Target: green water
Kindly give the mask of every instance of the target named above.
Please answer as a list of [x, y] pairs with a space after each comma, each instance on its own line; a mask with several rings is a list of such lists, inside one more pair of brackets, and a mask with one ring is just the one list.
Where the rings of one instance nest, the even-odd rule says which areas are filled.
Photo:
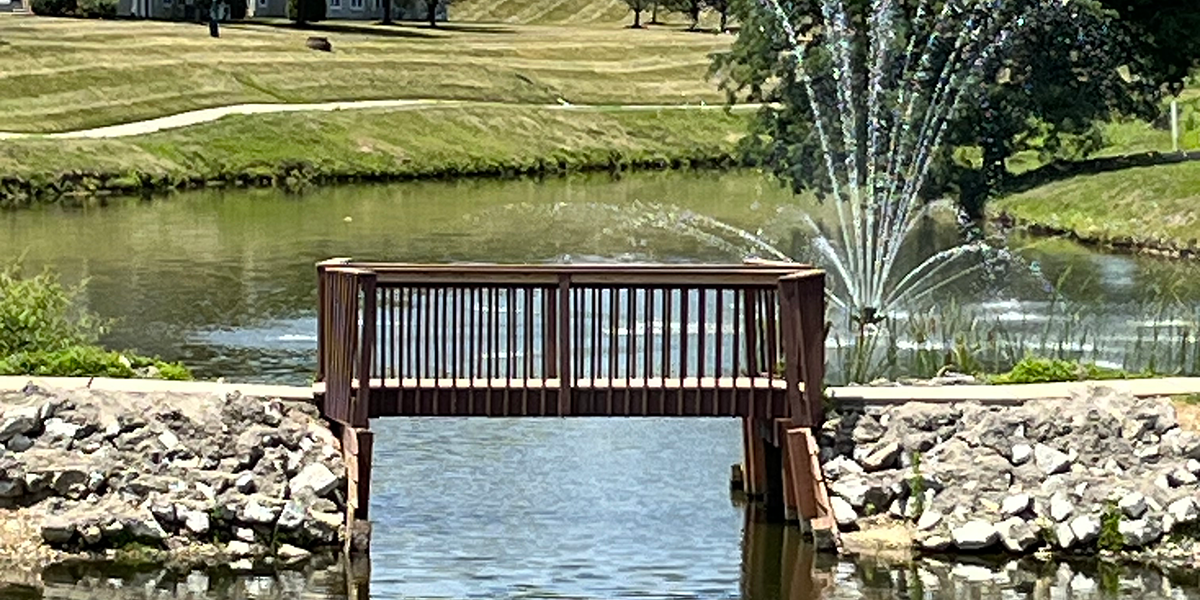
[[[727, 496], [728, 467], [741, 458], [736, 420], [551, 420], [385, 419], [378, 421], [372, 507], [377, 531], [363, 597], [753, 598], [760, 600], [834, 598], [1012, 598], [1042, 590], [1050, 597], [1195, 597], [1196, 582], [1148, 572], [1022, 562], [983, 565], [929, 562], [906, 568], [812, 556], [793, 531], [757, 521]], [[189, 363], [203, 376], [303, 384], [315, 366], [315, 262], [332, 257], [421, 262], [481, 261], [514, 262], [617, 260], [658, 261], [738, 261], [747, 253], [747, 244], [716, 245], [679, 224], [678, 211], [651, 206], [676, 205], [758, 233], [793, 254], [812, 257], [803, 212], [828, 225], [830, 210], [809, 200], [800, 202], [757, 172], [589, 175], [549, 180], [437, 182], [322, 189], [295, 196], [276, 191], [206, 191], [146, 201], [131, 199], [88, 210], [43, 209], [0, 214], [0, 254], [25, 256], [30, 265], [54, 264], [68, 281], [89, 280], [85, 301], [94, 311], [119, 320], [106, 343]], [[1200, 279], [1192, 265], [1100, 254], [1062, 243], [1014, 239], [1009, 242], [1022, 259], [938, 294], [939, 305], [957, 303], [1016, 324], [1038, 327], [1053, 308], [1043, 287], [1053, 281], [1068, 301], [1093, 315], [1106, 337], [1088, 343], [1116, 347], [1138, 332], [1148, 306], [1166, 297], [1195, 306]], [[59, 572], [52, 574], [45, 597], [70, 597], [343, 598], [346, 583], [337, 572], [227, 578], [187, 575]], [[953, 218], [940, 218], [924, 223], [901, 261], [908, 263], [962, 239]]]

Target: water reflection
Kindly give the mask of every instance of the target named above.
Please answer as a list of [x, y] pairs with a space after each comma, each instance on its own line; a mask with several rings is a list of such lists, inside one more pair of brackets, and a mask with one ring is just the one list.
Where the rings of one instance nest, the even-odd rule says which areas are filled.
[[[538, 262], [565, 258], [679, 261], [729, 261], [741, 258], [680, 232], [639, 225], [647, 219], [638, 206], [676, 205], [763, 235], [797, 257], [811, 256], [802, 214], [829, 222], [831, 207], [796, 198], [757, 172], [651, 173], [622, 176], [584, 175], [551, 180], [427, 182], [318, 189], [299, 197], [272, 190], [210, 190], [150, 201], [119, 200], [102, 209], [72, 210], [53, 208], [0, 213], [0, 255], [26, 255], [30, 265], [53, 264], [69, 281], [91, 278], [86, 302], [102, 315], [120, 319], [106, 343], [194, 364], [201, 376], [301, 383], [313, 372], [315, 357], [315, 261], [335, 256], [402, 261]], [[1101, 254], [1069, 244], [1017, 238], [1011, 244], [1079, 309], [1096, 313], [1099, 331], [1133, 337], [1125, 322], [1146, 317], [1146, 305], [1167, 299], [1194, 305], [1200, 300], [1200, 266], [1184, 262]], [[945, 292], [963, 305], [987, 313], [996, 308], [1034, 321], [1049, 309], [1043, 281], [1016, 267]], [[952, 217], [923, 222], [902, 263], [961, 242], [960, 233]]]
[[447, 581], [418, 593], [397, 594], [387, 582], [372, 582], [370, 560], [365, 558], [297, 571], [263, 571], [252, 574], [217, 572], [154, 570], [75, 565], [54, 567], [39, 575], [0, 572], [0, 598], [7, 600], [140, 600], [144, 599], [269, 600], [359, 600], [407, 597], [570, 598], [740, 598], [744, 600], [947, 600], [1154, 599], [1200, 599], [1200, 573], [1190, 569], [1164, 572], [1144, 567], [1122, 566], [1087, 560], [1068, 562], [963, 558], [957, 562], [926, 558], [906, 562], [869, 557], [843, 558], [816, 552], [796, 528], [765, 521], [754, 507], [746, 507], [739, 582], [735, 589], [678, 585], [671, 589], [645, 589], [625, 594], [572, 593], [553, 588], [521, 585], [480, 594], [461, 591], [461, 582]]

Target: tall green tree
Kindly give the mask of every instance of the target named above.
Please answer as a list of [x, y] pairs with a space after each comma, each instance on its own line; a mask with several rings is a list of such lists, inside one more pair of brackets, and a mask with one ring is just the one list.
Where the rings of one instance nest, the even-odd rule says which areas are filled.
[[[901, 57], [916, 53], [932, 33], [939, 42], [927, 47], [949, 53], [956, 35], [972, 25], [986, 22], [1010, 24], [992, 32], [1001, 42], [988, 61], [973, 66], [977, 77], [953, 116], [930, 190], [940, 193], [946, 184], [957, 184], [965, 210], [979, 215], [983, 199], [1004, 182], [1006, 160], [1018, 151], [1034, 149], [1047, 156], [1074, 158], [1085, 155], [1101, 146], [1099, 123], [1122, 114], [1149, 119], [1157, 112], [1162, 94], [1177, 89], [1198, 55], [1192, 43], [1175, 41], [1168, 23], [1152, 14], [1150, 0], [1007, 0], [989, 3], [945, 0], [896, 0], [896, 21], [887, 25], [896, 35], [887, 51]], [[824, 37], [831, 31], [820, 0], [797, 0], [784, 12], [797, 38], [813, 40], [801, 49], [788, 46], [780, 20], [756, 0], [735, 0], [734, 11], [743, 25], [731, 52], [716, 57], [712, 66], [732, 102], [751, 100], [774, 103], [761, 109], [749, 147], [796, 190], [823, 186], [823, 153], [813, 132], [811, 100], [831, 109], [864, 108], [840, 106], [837, 85], [852, 85], [854, 100], [862, 104], [873, 84], [860, 72], [850, 81], [835, 78]], [[874, 0], [845, 0], [851, 20], [847, 27], [860, 63], [867, 60], [870, 28], [880, 26]], [[968, 170], [954, 165], [950, 158], [956, 147], [977, 148], [983, 157]], [[802, 52], [814, 85], [806, 90], [794, 73], [793, 52]], [[910, 83], [928, 98], [940, 84], [937, 72]], [[857, 136], [862, 140], [870, 127], [903, 127], [903, 117], [892, 119], [887, 112], [884, 123], [862, 124]], [[1200, 16], [1200, 3], [1184, 7], [1188, 0], [1173, 0], [1180, 12]], [[948, 1], [965, 10], [942, 12]], [[1124, 13], [1105, 4], [1134, 6]], [[863, 151], [843, 147], [836, 152]]]
[[637, 29], [643, 27], [641, 21], [641, 13], [650, 10], [655, 9], [657, 4], [655, 0], [624, 0], [634, 15], [634, 20], [630, 27]]

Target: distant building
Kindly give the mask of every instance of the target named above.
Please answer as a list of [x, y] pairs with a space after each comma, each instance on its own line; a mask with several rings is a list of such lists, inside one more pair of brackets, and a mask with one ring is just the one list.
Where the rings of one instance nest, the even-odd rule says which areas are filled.
[[[327, 20], [380, 20], [383, 15], [381, 0], [327, 0]], [[427, 6], [425, 0], [392, 0], [392, 18], [396, 20], [425, 21], [427, 16]], [[249, 8], [250, 14], [255, 17], [287, 18], [287, 8], [288, 0], [249, 0], [251, 4]], [[445, 3], [437, 8], [437, 21], [446, 21], [448, 17]]]
[[[208, 20], [207, 10], [201, 16], [196, 9], [194, 0], [118, 0], [118, 15], [154, 19], [177, 20]], [[327, 20], [378, 20], [382, 18], [382, 0], [327, 0]], [[247, 0], [246, 17], [287, 18], [287, 0]], [[392, 17], [396, 20], [423, 21], [427, 18], [425, 0], [392, 0]], [[228, 1], [223, 7], [223, 20], [236, 19], [243, 17], [230, 9]], [[437, 8], [437, 20], [446, 21], [448, 16], [445, 3]], [[6, 2], [20, 6], [21, 0], [0, 0], [0, 12], [5, 12]]]

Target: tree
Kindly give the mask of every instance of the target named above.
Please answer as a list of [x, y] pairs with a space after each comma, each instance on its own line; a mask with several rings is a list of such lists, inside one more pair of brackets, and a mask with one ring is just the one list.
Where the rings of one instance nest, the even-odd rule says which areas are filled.
[[718, 33], [723, 32], [727, 30], [728, 17], [731, 7], [731, 0], [703, 0], [704, 7], [718, 13], [720, 17], [720, 23], [718, 29]]
[[288, 18], [294, 21], [301, 26], [321, 21], [326, 18], [326, 0], [288, 0]]
[[391, 0], [382, 0], [382, 5], [383, 13], [381, 22], [385, 25], [389, 25], [393, 24], [392, 11], [392, 4]]
[[[960, 21], [942, 22], [945, 0], [896, 0], [899, 9], [890, 29], [897, 32], [890, 52], [904, 54], [906, 41], [975, 17], [981, 21], [1010, 19], [1004, 43], [989, 63], [980, 65], [979, 80], [952, 118], [944, 152], [935, 166], [935, 180], [926, 189], [939, 194], [948, 186], [958, 186], [962, 204], [971, 214], [980, 214], [983, 200], [1002, 184], [1007, 172], [1006, 160], [1016, 152], [1032, 149], [1047, 157], [1077, 158], [1096, 150], [1102, 143], [1100, 123], [1119, 115], [1151, 118], [1158, 110], [1162, 93], [1177, 88], [1200, 53], [1186, 36], [1172, 37], [1175, 26], [1156, 14], [1157, 0], [1013, 0], [997, 3], [957, 2], [976, 9], [949, 13]], [[762, 108], [747, 147], [796, 190], [821, 187], [822, 148], [818, 148], [813, 134], [808, 92], [797, 79], [779, 21], [755, 0], [736, 0], [732, 9], [743, 25], [731, 51], [714, 59], [713, 72], [720, 77], [730, 102], [745, 100], [779, 103]], [[827, 35], [820, 0], [798, 0], [787, 15], [798, 39], [814, 39], [803, 51], [820, 102], [830, 102], [836, 88], [822, 36]], [[859, 59], [866, 60], [868, 20], [875, 18], [874, 0], [846, 0]], [[954, 148], [976, 148], [982, 156], [981, 164], [965, 166], [953, 162]], [[1200, 3], [1172, 0], [1178, 18], [1200, 19]], [[870, 84], [862, 77], [851, 83], [860, 102]], [[931, 6], [938, 19], [918, 19], [918, 6]], [[933, 76], [918, 84], [928, 93], [939, 81]]]
[[426, 19], [430, 27], [437, 27], [437, 22], [439, 9], [446, 9], [452, 0], [426, 0]]
[[625, 2], [634, 13], [634, 20], [631, 28], [637, 29], [642, 28], [641, 19], [641, 13], [656, 6], [655, 0], [625, 0]]

